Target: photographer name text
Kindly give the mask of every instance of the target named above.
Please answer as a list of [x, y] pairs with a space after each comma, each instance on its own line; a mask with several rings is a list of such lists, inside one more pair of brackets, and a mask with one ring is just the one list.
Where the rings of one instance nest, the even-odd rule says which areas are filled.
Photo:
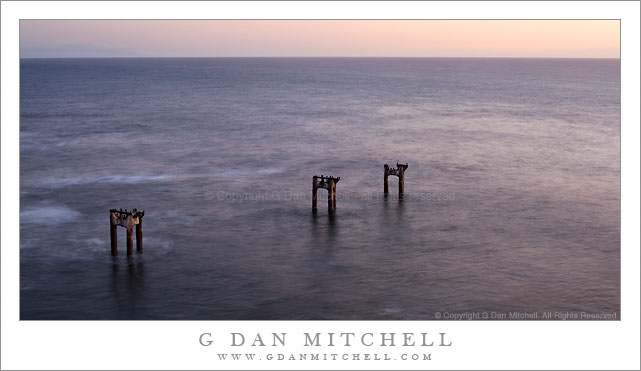
[[[422, 332], [418, 333], [408, 332], [384, 332], [376, 333], [372, 332], [358, 333], [353, 332], [327, 333], [313, 333], [305, 332], [298, 335], [298, 344], [308, 347], [319, 347], [323, 346], [332, 347], [338, 346], [349, 347], [356, 344], [368, 347], [376, 346], [385, 347], [451, 347], [452, 343], [445, 332], [434, 333]], [[198, 342], [202, 346], [212, 346], [220, 339], [224, 345], [235, 347], [250, 346], [248, 347], [286, 346], [290, 337], [287, 332], [265, 334], [257, 333], [248, 334], [239, 332], [232, 332], [216, 340], [212, 332], [205, 332], [200, 334]]]

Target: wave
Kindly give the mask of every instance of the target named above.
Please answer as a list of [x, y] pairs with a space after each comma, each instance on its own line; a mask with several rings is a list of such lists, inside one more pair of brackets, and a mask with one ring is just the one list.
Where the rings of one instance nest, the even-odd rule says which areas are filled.
[[20, 212], [20, 223], [37, 224], [52, 225], [64, 223], [77, 219], [82, 214], [64, 205], [48, 205], [46, 206], [34, 207], [28, 208]]
[[259, 174], [264, 175], [273, 175], [282, 173], [286, 172], [284, 168], [266, 168], [268, 169], [263, 169], [258, 171]]
[[96, 183], [107, 184], [136, 184], [168, 180], [176, 177], [176, 175], [170, 174], [166, 174], [162, 175], [110, 175], [85, 177], [69, 178], [52, 178], [44, 180], [40, 183], [44, 185], [56, 188], [77, 185], [83, 185]]
[[82, 177], [66, 178], [47, 178], [39, 182], [40, 185], [48, 187], [57, 188], [80, 185], [97, 184], [138, 184], [167, 181], [170, 180], [188, 180], [193, 178], [206, 177], [232, 179], [233, 183], [244, 184], [248, 183], [243, 178], [257, 174], [260, 176], [267, 176], [280, 174], [286, 171], [284, 168], [266, 168], [253, 173], [242, 169], [228, 169], [202, 174], [170, 174], [148, 175], [125, 175], [121, 174], [111, 175], [103, 175]]
[[221, 169], [223, 170], [219, 170], [206, 174], [210, 177], [214, 177], [231, 178], [241, 176], [245, 176], [249, 173], [247, 171], [240, 169]]

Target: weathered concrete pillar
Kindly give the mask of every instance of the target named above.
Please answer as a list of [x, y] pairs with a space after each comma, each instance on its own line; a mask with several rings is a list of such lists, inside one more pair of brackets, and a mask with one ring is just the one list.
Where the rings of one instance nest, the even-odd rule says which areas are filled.
[[317, 176], [313, 176], [313, 182], [312, 201], [312, 211], [315, 212], [317, 211], [317, 188], [318, 190], [317, 183]]
[[386, 195], [389, 193], [388, 184], [389, 168], [387, 164], [385, 164], [384, 167], [384, 195]]
[[327, 189], [328, 193], [328, 210], [330, 213], [336, 210], [336, 184], [340, 179], [340, 177], [326, 176], [321, 175], [321, 177], [313, 176], [312, 204], [312, 211], [315, 213], [317, 210], [317, 192], [319, 188]]
[[140, 217], [139, 220], [138, 224], [136, 224], [136, 241], [137, 253], [142, 253], [143, 251], [143, 245], [142, 224], [142, 217]]
[[333, 182], [329, 180], [328, 189], [328, 194], [327, 192], [328, 198], [328, 211], [330, 212], [334, 212], [335, 210], [335, 200]]
[[407, 168], [408, 168], [408, 164], [399, 164], [397, 161], [398, 175], [397, 173], [399, 180], [399, 200], [403, 200], [404, 196], [404, 173]]
[[391, 175], [397, 176], [399, 180], [399, 186], [398, 184], [399, 192], [399, 200], [402, 200], [404, 196], [404, 171], [408, 168], [408, 164], [400, 164], [397, 162], [397, 168], [390, 168], [386, 163], [384, 166], [384, 195], [386, 199], [389, 192], [388, 177]]
[[110, 209], [110, 228], [111, 250], [111, 255], [117, 255], [117, 227], [120, 226], [126, 228], [127, 232], [126, 242], [127, 248], [127, 256], [133, 256], [133, 229], [136, 228], [136, 234], [137, 252], [142, 253], [143, 249], [142, 226], [142, 219], [144, 215], [144, 211], [139, 211], [134, 208], [131, 212], [121, 209]]
[[332, 201], [333, 203], [332, 208], [332, 212], [335, 212], [336, 210], [336, 203], [337, 195], [336, 188], [336, 184], [334, 180], [333, 179], [331, 183], [332, 193]]
[[127, 229], [127, 256], [132, 256], [133, 254], [133, 232], [131, 227], [130, 227], [128, 228]]
[[116, 256], [118, 252], [117, 243], [117, 225], [113, 224], [113, 223], [110, 219], [110, 234], [111, 250], [111, 254], [112, 256]]
[[400, 169], [400, 173], [398, 177], [399, 179], [398, 188], [399, 186], [399, 200], [402, 200], [404, 197], [404, 171]]

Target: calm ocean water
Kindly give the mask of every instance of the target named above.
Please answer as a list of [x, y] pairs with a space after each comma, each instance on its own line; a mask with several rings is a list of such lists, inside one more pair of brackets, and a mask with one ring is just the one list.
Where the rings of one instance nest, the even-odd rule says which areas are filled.
[[[21, 59], [20, 182], [20, 304], [22, 319], [432, 319], [435, 313], [549, 311], [619, 312], [620, 300], [620, 72], [618, 60], [474, 59], [441, 59], [226, 58], [215, 59]], [[119, 228], [119, 257], [109, 256], [109, 208], [144, 208], [144, 254], [126, 259], [124, 229]], [[311, 214], [311, 176], [318, 174], [340, 176], [336, 216], [328, 217], [324, 191], [320, 191], [319, 214]], [[383, 163], [407, 162], [404, 200], [382, 200]], [[389, 178], [392, 197], [396, 194], [396, 178]]]

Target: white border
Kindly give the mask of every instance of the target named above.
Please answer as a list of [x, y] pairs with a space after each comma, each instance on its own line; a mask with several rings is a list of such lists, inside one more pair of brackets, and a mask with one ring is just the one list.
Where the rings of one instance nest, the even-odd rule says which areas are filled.
[[[249, 369], [253, 368], [272, 369], [389, 369], [393, 368], [470, 369], [639, 369], [639, 25], [639, 2], [408, 2], [391, 4], [384, 2], [336, 2], [318, 3], [273, 2], [238, 3], [182, 2], [2, 2], [2, 90], [1, 133], [2, 177], [1, 200], [2, 231], [1, 240], [2, 308], [1, 369]], [[340, 18], [400, 19], [411, 18], [576, 19], [622, 19], [622, 25], [622, 255], [622, 320], [617, 322], [437, 322], [421, 321], [291, 322], [123, 321], [88, 322], [82, 321], [19, 321], [19, 241], [18, 237], [19, 167], [18, 22], [20, 18], [111, 19], [128, 19], [253, 18], [257, 19]], [[214, 354], [224, 350], [222, 344], [214, 349], [198, 346], [197, 337], [201, 332], [212, 332], [218, 337], [233, 331], [250, 333], [258, 329], [265, 332], [289, 332], [295, 335], [305, 331], [404, 332], [447, 332], [454, 343], [452, 348], [434, 349], [431, 363], [411, 362], [270, 362], [218, 362]], [[286, 351], [297, 351], [296, 347], [288, 347]]]

